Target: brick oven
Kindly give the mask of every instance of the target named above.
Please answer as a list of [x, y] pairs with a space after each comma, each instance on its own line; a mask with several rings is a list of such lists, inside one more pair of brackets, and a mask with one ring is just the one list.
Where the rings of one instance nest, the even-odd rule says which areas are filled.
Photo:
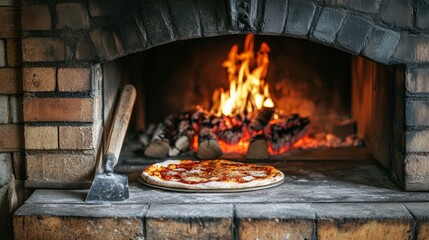
[[[5, 183], [14, 175], [15, 181], [37, 191], [15, 212], [13, 223], [15, 238], [88, 238], [173, 239], [177, 238], [218, 239], [286, 238], [307, 239], [381, 238], [424, 239], [429, 236], [429, 23], [429, 3], [424, 1], [388, 0], [349, 1], [345, 0], [231, 0], [129, 1], [125, 4], [114, 0], [78, 0], [68, 1], [25, 0], [0, 2], [0, 160], [5, 166]], [[364, 157], [356, 150], [346, 158], [324, 151], [324, 159], [300, 161], [292, 156], [285, 161], [270, 162], [284, 172], [288, 177], [283, 185], [273, 189], [246, 193], [222, 194], [200, 194], [172, 193], [140, 186], [132, 177], [145, 165], [122, 167], [130, 173], [130, 200], [110, 205], [86, 204], [83, 200], [94, 175], [98, 154], [104, 143], [103, 133], [108, 131], [112, 109], [119, 90], [124, 83], [133, 83], [139, 91], [130, 132], [142, 130], [147, 120], [160, 118], [156, 114], [169, 108], [159, 108], [154, 95], [175, 95], [174, 89], [163, 93], [145, 72], [156, 72], [153, 62], [163, 54], [167, 57], [188, 42], [187, 49], [222, 48], [222, 42], [238, 39], [249, 33], [254, 33], [264, 41], [295, 46], [296, 54], [304, 59], [315, 59], [314, 68], [329, 68], [327, 62], [332, 61], [329, 78], [340, 74], [347, 75], [347, 83], [338, 81], [332, 86], [347, 85], [339, 102], [347, 102], [349, 106], [344, 112], [357, 121], [358, 134], [368, 143]], [[169, 71], [179, 62], [170, 62], [158, 72]], [[332, 59], [323, 58], [317, 51], [332, 55]], [[321, 117], [321, 122], [328, 122], [328, 118]]]

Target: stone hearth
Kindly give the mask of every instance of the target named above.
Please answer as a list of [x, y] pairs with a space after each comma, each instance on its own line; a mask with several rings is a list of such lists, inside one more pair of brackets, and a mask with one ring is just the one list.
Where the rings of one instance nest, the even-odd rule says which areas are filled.
[[130, 198], [123, 202], [100, 205], [85, 204], [86, 190], [37, 190], [30, 198], [15, 214], [14, 223], [15, 236], [19, 239], [47, 238], [66, 239], [70, 238], [93, 239], [228, 239], [416, 239], [425, 239], [429, 237], [429, 192], [403, 192], [392, 183], [384, 170], [370, 161], [322, 161], [313, 163], [303, 162], [278, 162], [272, 163], [286, 174], [286, 182], [274, 188], [250, 192], [232, 193], [181, 193], [152, 189], [134, 181], [136, 175], [131, 177]]

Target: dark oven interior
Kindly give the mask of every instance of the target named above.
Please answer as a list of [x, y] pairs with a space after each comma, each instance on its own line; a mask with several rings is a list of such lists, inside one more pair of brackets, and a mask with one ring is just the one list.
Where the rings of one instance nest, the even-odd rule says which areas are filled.
[[[390, 153], [392, 137], [392, 112], [395, 87], [395, 66], [386, 66], [361, 57], [357, 57], [343, 51], [302, 39], [283, 37], [256, 35], [254, 41], [255, 57], [262, 43], [269, 44], [269, 64], [265, 79], [269, 86], [269, 92], [277, 111], [287, 117], [298, 113], [300, 118], [308, 118], [310, 123], [303, 134], [294, 139], [288, 148], [275, 152], [271, 146], [272, 136], [269, 129], [273, 119], [266, 126], [264, 133], [268, 143], [268, 159], [273, 160], [369, 160], [374, 158], [388, 168], [392, 165]], [[117, 89], [118, 86], [130, 83], [136, 86], [138, 94], [124, 151], [139, 155], [137, 163], [170, 158], [198, 158], [198, 128], [188, 150], [183, 150], [173, 155], [145, 155], [145, 150], [154, 138], [153, 132], [159, 123], [164, 123], [171, 116], [179, 116], [185, 112], [192, 111], [199, 107], [209, 111], [215, 102], [213, 94], [218, 88], [229, 89], [228, 70], [222, 65], [228, 57], [228, 53], [234, 44], [238, 45], [239, 52], [243, 51], [246, 35], [228, 35], [218, 37], [184, 40], [163, 45], [104, 64], [105, 105], [109, 106], [113, 101], [116, 92], [108, 89]], [[239, 159], [255, 158], [245, 154], [247, 149], [236, 148], [225, 149], [221, 143], [222, 158]], [[174, 148], [177, 131], [168, 137], [170, 148]], [[152, 131], [147, 134], [148, 128]], [[249, 119], [255, 116], [255, 112]]]

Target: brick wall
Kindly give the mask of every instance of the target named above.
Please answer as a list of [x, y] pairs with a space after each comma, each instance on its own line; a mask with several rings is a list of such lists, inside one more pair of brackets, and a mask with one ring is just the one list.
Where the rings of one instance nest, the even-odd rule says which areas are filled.
[[25, 141], [27, 186], [46, 186], [45, 182], [54, 187], [62, 187], [91, 180], [94, 173], [96, 152], [98, 148], [102, 124], [101, 115], [101, 78], [96, 75], [100, 66], [91, 62], [77, 60], [75, 50], [77, 46], [75, 42], [89, 27], [89, 17], [86, 4], [82, 3], [62, 3], [23, 1], [21, 22], [24, 35], [22, 41], [23, 57], [22, 83], [24, 94], [23, 104], [24, 136]]
[[[406, 189], [429, 190], [429, 152], [424, 148], [428, 134], [428, 93], [427, 89], [429, 58], [429, 4], [423, 1], [397, 0], [348, 1], [344, 0], [309, 0], [259, 1], [253, 0], [213, 1], [132, 1], [127, 4], [117, 1], [89, 0], [64, 1], [24, 0], [22, 4], [22, 51], [23, 67], [22, 74], [24, 131], [13, 122], [13, 117], [9, 117], [3, 131], [10, 132], [15, 138], [0, 144], [0, 148], [16, 150], [25, 144], [28, 183], [65, 182], [69, 183], [90, 180], [94, 166], [100, 126], [101, 78], [98, 63], [113, 60], [126, 55], [173, 41], [193, 38], [252, 32], [302, 38], [343, 50], [355, 55], [361, 55], [383, 64], [406, 64], [406, 86], [398, 96], [403, 96], [404, 105], [399, 104], [394, 129], [399, 143], [393, 153], [398, 164], [394, 168]], [[1, 69], [5, 84], [1, 86], [3, 109], [7, 109], [18, 100], [13, 100], [21, 90], [20, 71], [13, 65], [19, 60], [11, 61], [6, 58]], [[14, 28], [8, 33], [3, 29], [10, 25], [3, 20], [0, 24], [1, 47], [9, 52], [20, 47], [12, 40], [20, 33]], [[13, 9], [3, 11], [1, 19], [16, 19]], [[75, 172], [70, 168], [82, 170]]]
[[20, 27], [20, 8], [15, 1], [0, 1], [0, 137], [0, 186], [7, 184], [11, 179], [13, 172], [16, 179], [24, 179], [23, 161], [21, 152], [24, 150], [22, 107], [22, 87], [21, 66], [22, 68], [20, 37], [21, 36]]
[[22, 103], [23, 96], [21, 70], [22, 66], [20, 36], [21, 38], [20, 21], [20, 9], [18, 1], [10, 0], [0, 0], [0, 216], [0, 231], [3, 237], [9, 239], [12, 235], [11, 218], [10, 213], [20, 205], [23, 200], [24, 192], [21, 191], [23, 187], [23, 180], [25, 179], [24, 158], [23, 150], [24, 150], [23, 126]]

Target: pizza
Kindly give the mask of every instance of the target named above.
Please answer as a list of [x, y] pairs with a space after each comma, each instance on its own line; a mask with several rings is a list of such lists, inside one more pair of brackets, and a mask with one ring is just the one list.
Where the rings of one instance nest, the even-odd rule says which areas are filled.
[[284, 173], [271, 166], [264, 166], [224, 160], [203, 160], [199, 161], [189, 160], [169, 160], [151, 165], [142, 172], [141, 176], [147, 183], [159, 186], [174, 188], [189, 189], [198, 189], [202, 190], [209, 189], [238, 189], [269, 185], [282, 181], [284, 178]]

